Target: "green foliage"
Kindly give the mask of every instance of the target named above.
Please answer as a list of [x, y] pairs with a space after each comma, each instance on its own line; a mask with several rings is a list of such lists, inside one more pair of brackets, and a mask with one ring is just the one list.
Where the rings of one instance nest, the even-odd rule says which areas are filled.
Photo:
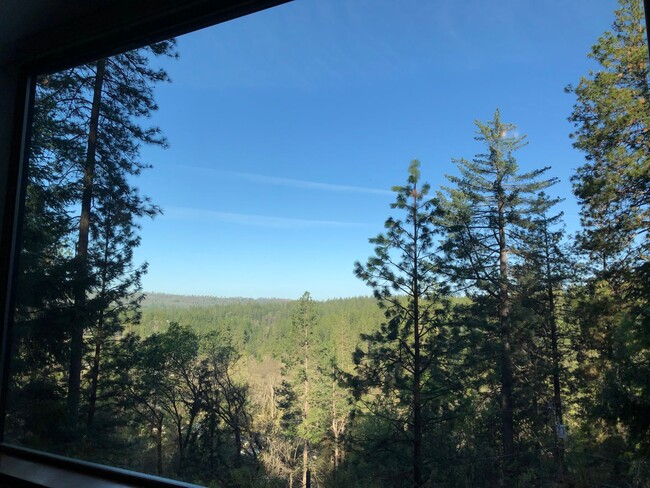
[[604, 269], [626, 262], [635, 263], [648, 249], [648, 229], [650, 202], [650, 140], [648, 132], [650, 125], [650, 85], [648, 79], [648, 50], [642, 1], [638, 0], [621, 0], [612, 29], [601, 36], [588, 55], [599, 64], [598, 68], [581, 79], [577, 86], [567, 86], [567, 91], [575, 94], [577, 100], [569, 120], [575, 124], [574, 146], [585, 153], [587, 161], [579, 167], [573, 179], [575, 193], [581, 204], [582, 223], [584, 228], [580, 244]]
[[355, 274], [372, 288], [379, 305], [384, 311], [385, 320], [376, 332], [362, 335], [366, 348], [357, 348], [354, 355], [356, 370], [350, 380], [366, 411], [384, 420], [391, 429], [392, 446], [398, 451], [411, 451], [411, 473], [407, 477], [414, 486], [421, 486], [431, 475], [432, 468], [424, 465], [432, 462], [423, 449], [424, 433], [431, 435], [437, 431], [437, 426], [445, 421], [445, 411], [449, 411], [456, 383], [447, 365], [455, 359], [448, 340], [447, 318], [450, 304], [444, 297], [446, 289], [439, 283], [439, 275], [434, 263], [435, 248], [433, 218], [436, 203], [427, 197], [430, 188], [428, 184], [418, 185], [420, 176], [419, 161], [411, 162], [406, 186], [395, 186], [396, 200], [390, 207], [403, 213], [403, 220], [390, 217], [385, 224], [386, 232], [370, 240], [375, 246], [375, 253], [364, 266], [357, 262], [355, 266]]
[[575, 319], [580, 331], [582, 365], [578, 371], [580, 380], [589, 385], [590, 402], [584, 412], [585, 418], [602, 426], [601, 442], [617, 442], [622, 448], [611, 459], [626, 453], [627, 474], [640, 487], [639, 473], [646, 473], [650, 442], [650, 399], [648, 392], [650, 373], [650, 330], [647, 318], [649, 305], [648, 272], [650, 165], [648, 129], [650, 124], [647, 38], [642, 3], [638, 0], [621, 0], [611, 31], [604, 33], [593, 47], [590, 56], [599, 67], [581, 79], [577, 86], [568, 86], [567, 91], [576, 94], [576, 103], [569, 120], [575, 124], [574, 146], [585, 153], [586, 161], [573, 177], [574, 191], [582, 206], [581, 216], [584, 229], [578, 240], [579, 250], [589, 255], [591, 267], [584, 287], [575, 293]]
[[[444, 192], [439, 194], [438, 224], [444, 229], [445, 235], [442, 246], [445, 263], [444, 270], [460, 290], [465, 290], [470, 294], [486, 294], [495, 298], [499, 296], [501, 285], [508, 279], [502, 273], [499, 263], [504, 251], [509, 255], [515, 254], [523, 231], [527, 228], [534, 206], [543, 205], [541, 201], [536, 200], [537, 193], [556, 183], [557, 178], [539, 179], [551, 168], [547, 167], [521, 174], [514, 153], [526, 145], [526, 136], [517, 135], [515, 125], [502, 122], [498, 109], [488, 123], [476, 122], [478, 130], [475, 139], [485, 144], [487, 152], [476, 155], [472, 160], [462, 159], [454, 160], [461, 176], [446, 176], [453, 186], [443, 188]], [[549, 207], [556, 202], [550, 199], [544, 205]]]
[[530, 352], [531, 338], [525, 331], [528, 325], [518, 316], [512, 294], [513, 258], [523, 250], [526, 230], [530, 228], [535, 213], [544, 213], [554, 204], [554, 200], [536, 197], [537, 193], [555, 184], [556, 178], [542, 179], [548, 167], [521, 174], [514, 152], [526, 145], [526, 136], [518, 136], [515, 125], [502, 122], [498, 109], [488, 123], [476, 122], [478, 130], [475, 139], [485, 144], [485, 152], [476, 155], [472, 160], [462, 159], [455, 160], [460, 176], [447, 176], [452, 185], [438, 195], [439, 203], [436, 222], [444, 234], [440, 248], [441, 252], [438, 262], [442, 271], [452, 282], [456, 290], [474, 298], [474, 302], [468, 311], [471, 316], [463, 320], [471, 327], [478, 327], [487, 342], [498, 346], [497, 350], [489, 346], [478, 346], [487, 357], [492, 359], [492, 381], [498, 377], [500, 391], [499, 396], [492, 394], [491, 401], [499, 402], [501, 418], [502, 482], [512, 484], [525, 469], [521, 466], [524, 458], [516, 458], [516, 442], [525, 427], [520, 419], [530, 418], [528, 407], [520, 403], [527, 389], [521, 388], [522, 378], [527, 374], [515, 373], [526, 371], [527, 354], [517, 354], [521, 350]]
[[[111, 349], [110, 343], [126, 322], [138, 320], [140, 280], [147, 267], [133, 264], [133, 249], [139, 245], [137, 218], [154, 215], [160, 211], [138, 192], [132, 181], [147, 165], [140, 160], [141, 144], [165, 145], [159, 129], [142, 127], [140, 122], [157, 108], [153, 100], [153, 85], [168, 79], [164, 71], [150, 68], [150, 53], [169, 55], [175, 46], [173, 40], [38, 78], [37, 84], [24, 225], [24, 245], [21, 251], [15, 321], [15, 357], [12, 389], [17, 398], [30, 389], [31, 382], [50, 388], [48, 396], [53, 402], [68, 397], [68, 417], [57, 421], [68, 426], [61, 445], [83, 436], [83, 430], [77, 423], [82, 411], [88, 425], [92, 424], [103, 382], [100, 376], [103, 349]], [[10, 424], [22, 425], [30, 407], [10, 412]], [[86, 359], [92, 366], [85, 371]], [[49, 379], [41, 383], [39, 375]]]
[[[352, 370], [351, 353], [359, 342], [360, 332], [369, 330], [381, 320], [382, 314], [371, 298], [354, 298], [316, 302], [306, 295], [299, 301], [217, 300], [201, 299], [199, 306], [194, 297], [154, 296], [152, 301], [145, 297], [141, 322], [130, 329], [139, 331], [145, 336], [141, 346], [131, 353], [136, 357], [151, 357], [152, 344], [181, 342], [185, 351], [193, 330], [199, 342], [198, 354], [191, 363], [205, 372], [201, 407], [193, 428], [198, 437], [189, 440], [184, 455], [184, 468], [179, 472], [176, 427], [163, 406], [170, 394], [157, 400], [161, 411], [165, 411], [162, 441], [163, 473], [170, 476], [180, 472], [184, 479], [200, 479], [208, 485], [211, 479], [248, 479], [252, 483], [271, 483], [294, 476], [294, 483], [300, 483], [304, 442], [308, 442], [309, 466], [313, 479], [329, 480], [334, 464], [342, 465], [350, 445], [346, 435], [351, 423], [350, 393], [337, 380], [343, 372]], [[159, 371], [168, 371], [159, 363], [143, 363], [139, 359], [127, 375], [141, 385], [125, 403], [143, 413], [137, 418], [148, 418], [147, 423], [155, 423], [156, 419], [146, 405], [173, 385], [180, 391], [179, 380], [174, 380], [163, 388]], [[137, 467], [156, 473], [156, 436], [152, 435], [147, 455], [148, 463]], [[241, 428], [241, 459], [236, 459], [236, 424]], [[185, 413], [180, 429], [186, 433], [189, 417]], [[266, 468], [268, 473], [252, 475], [250, 469]], [[309, 383], [307, 396], [304, 389], [305, 378]], [[215, 469], [199, 468], [202, 463]], [[153, 357], [164, 357], [162, 352]], [[242, 409], [231, 408], [241, 404]]]

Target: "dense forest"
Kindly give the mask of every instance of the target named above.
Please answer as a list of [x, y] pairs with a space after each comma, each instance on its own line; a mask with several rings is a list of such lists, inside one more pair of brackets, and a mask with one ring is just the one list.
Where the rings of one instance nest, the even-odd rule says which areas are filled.
[[457, 170], [442, 189], [423, 182], [418, 160], [411, 161], [404, 182], [397, 182], [382, 234], [370, 238], [374, 253], [349, 266], [373, 296], [316, 301], [308, 293], [290, 300], [175, 296], [142, 292], [141, 280], [148, 266], [134, 262], [142, 218], [153, 218], [161, 212], [134, 184], [142, 171], [156, 171], [139, 157], [142, 145], [167, 145], [160, 128], [141, 125], [156, 108], [154, 86], [169, 80], [165, 71], [152, 67], [158, 57], [177, 57], [175, 42], [171, 40], [39, 78], [37, 82], [14, 323], [12, 365], [4, 438], [15, 444], [214, 487], [483, 486], [650, 487], [650, 125], [647, 39], [641, 0], [620, 0], [612, 29], [600, 36], [589, 55], [599, 67], [565, 89], [576, 101], [568, 117], [574, 128], [571, 138], [582, 163], [571, 180], [581, 211], [581, 229], [568, 236], [549, 167], [521, 173], [516, 158], [527, 141], [497, 110], [489, 121], [477, 121], [475, 137], [484, 150], [453, 160]]

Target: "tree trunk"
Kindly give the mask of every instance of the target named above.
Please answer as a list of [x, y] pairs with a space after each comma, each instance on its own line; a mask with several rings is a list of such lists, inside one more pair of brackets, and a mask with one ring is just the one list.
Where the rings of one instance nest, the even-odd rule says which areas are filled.
[[74, 315], [71, 328], [71, 337], [67, 403], [68, 425], [73, 428], [76, 426], [79, 408], [83, 347], [83, 340], [88, 273], [88, 248], [94, 174], [95, 172], [97, 141], [101, 100], [106, 64], [106, 60], [100, 60], [97, 64], [87, 142], [86, 159], [84, 169], [83, 188], [78, 240], [76, 251], [76, 276], [74, 290]]
[[414, 486], [418, 487], [422, 485], [422, 415], [421, 392], [421, 374], [420, 341], [418, 264], [418, 233], [417, 210], [417, 190], [414, 186], [413, 195], [413, 280], [412, 284], [413, 300], [413, 327], [414, 349], [413, 357], [414, 365], [413, 400], [413, 472]]
[[558, 341], [557, 324], [552, 276], [550, 246], [548, 232], [549, 229], [545, 228], [545, 249], [546, 271], [546, 282], [549, 310], [549, 314], [548, 318], [550, 323], [551, 335], [552, 362], [555, 418], [555, 445], [554, 456], [557, 468], [557, 478], [559, 482], [563, 482], [564, 464], [564, 440], [558, 437], [557, 424], [563, 425], [563, 417], [561, 397], [560, 373], [559, 362]]
[[175, 422], [176, 422], [177, 436], [178, 456], [178, 473], [182, 473], [184, 465], [184, 449], [182, 431], [181, 419], [177, 418]]
[[163, 416], [161, 415], [156, 418], [157, 426], [156, 442], [157, 454], [157, 474], [161, 477], [163, 473], [162, 454], [162, 438]]
[[235, 466], [238, 467], [241, 465], [241, 452], [242, 448], [241, 433], [241, 429], [238, 423], [236, 422], [233, 427], [235, 438], [235, 447], [236, 451], [235, 460]]
[[332, 384], [332, 418], [331, 425], [332, 431], [334, 438], [334, 468], [337, 469], [339, 462], [339, 436], [340, 430], [339, 421], [337, 415], [337, 406], [336, 402], [337, 382], [335, 379]]
[[89, 399], [87, 422], [87, 426], [90, 427], [93, 423], [96, 407], [98, 380], [100, 367], [101, 337], [96, 338], [95, 350], [93, 360], [93, 364], [91, 372], [91, 389]]
[[303, 466], [302, 483], [302, 487], [304, 488], [308, 488], [308, 460], [309, 454], [308, 449], [308, 445], [307, 441], [304, 441], [303, 450]]
[[[104, 335], [103, 331], [104, 325], [104, 311], [100, 309], [97, 325], [97, 331], [95, 337], [95, 351], [93, 359], [93, 365], [91, 371], [91, 389], [89, 397], [89, 402], [87, 420], [87, 427], [91, 426], [93, 422], [96, 409], [97, 392], [100, 369], [101, 346]], [[111, 237], [110, 228], [110, 219], [108, 219], [105, 231], [105, 238], [103, 255], [104, 259], [102, 264], [101, 289], [100, 298], [105, 299], [108, 283], [108, 277], [109, 243]]]
[[508, 288], [508, 276], [504, 205], [502, 194], [500, 192], [498, 205], [499, 219], [499, 265], [500, 269], [499, 298], [499, 311], [501, 350], [501, 405], [502, 437], [504, 460], [504, 484], [508, 486], [511, 480], [514, 451], [514, 427], [512, 394], [513, 382], [510, 319], [509, 321], [510, 303]]
[[[556, 321], [554, 315], [554, 303], [551, 297], [551, 334], [552, 348], [554, 400], [556, 423], [562, 425], [563, 423], [563, 417], [561, 397], [560, 377], [559, 366], [558, 342]], [[563, 482], [564, 464], [564, 440], [558, 437], [557, 426], [555, 430], [556, 440], [555, 459], [557, 466], [557, 473], [558, 481]], [[552, 295], [552, 289], [549, 294]]]
[[334, 465], [335, 469], [337, 469], [339, 464], [339, 446], [338, 433], [335, 432], [334, 437]]

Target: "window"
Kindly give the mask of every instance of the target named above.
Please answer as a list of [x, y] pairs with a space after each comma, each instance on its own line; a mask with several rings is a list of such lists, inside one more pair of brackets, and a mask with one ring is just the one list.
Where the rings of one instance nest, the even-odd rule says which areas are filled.
[[[645, 271], [647, 192], [643, 193], [647, 51], [639, 1], [622, 0], [615, 27], [626, 34], [605, 41], [596, 39], [611, 23], [610, 5], [588, 3], [594, 17], [584, 21], [585, 4], [563, 5], [561, 19], [517, 3], [486, 7], [466, 4], [353, 4], [294, 3], [170, 42], [167, 36], [236, 15], [196, 5], [187, 10], [162, 7], [161, 14], [186, 27], [140, 19], [133, 38], [91, 42], [82, 49], [68, 44], [64, 58], [31, 50], [8, 85], [35, 85], [32, 113], [17, 117], [31, 127], [30, 145], [13, 145], [14, 160], [24, 162], [29, 148], [29, 171], [11, 166], [8, 194], [24, 192], [4, 215], [3, 234], [17, 221], [3, 255], [11, 287], [4, 313], [14, 349], [5, 351], [3, 389], [5, 475], [49, 463], [52, 476], [86, 476], [164, 486], [174, 484], [155, 475], [208, 485], [348, 486], [362, 479], [373, 485], [574, 483], [643, 483], [646, 479], [644, 421], [636, 412], [646, 407], [643, 383], [635, 373], [647, 351], [640, 325], [647, 314]], [[609, 77], [587, 74], [594, 63], [583, 56], [593, 42], [616, 63], [601, 62]], [[587, 89], [604, 79], [638, 94], [610, 99], [609, 91]], [[611, 171], [598, 182], [619, 200], [612, 207], [590, 188], [595, 173]], [[564, 222], [577, 238], [562, 233], [555, 196], [563, 197]], [[592, 110], [602, 93], [614, 111]], [[118, 10], [99, 27], [108, 28], [124, 13]], [[407, 184], [396, 188], [412, 155]], [[575, 160], [578, 172], [556, 161]], [[612, 113], [630, 117], [610, 125]], [[572, 177], [579, 200], [570, 198]], [[176, 84], [164, 85], [167, 70]], [[128, 474], [121, 467], [154, 475]]]

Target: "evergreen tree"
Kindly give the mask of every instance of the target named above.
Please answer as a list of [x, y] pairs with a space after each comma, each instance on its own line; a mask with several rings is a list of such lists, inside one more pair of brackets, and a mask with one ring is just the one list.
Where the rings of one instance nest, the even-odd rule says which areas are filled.
[[324, 403], [327, 397], [324, 388], [329, 384], [323, 374], [322, 363], [325, 357], [322, 353], [322, 343], [318, 340], [316, 329], [318, 322], [310, 292], [305, 292], [299, 300], [292, 316], [292, 336], [296, 342], [296, 347], [297, 360], [295, 364], [292, 384], [300, 410], [300, 420], [297, 425], [296, 431], [297, 435], [302, 441], [302, 488], [308, 487], [308, 479], [316, 472], [313, 460], [322, 441], [325, 437], [327, 408]]
[[[354, 359], [357, 366], [352, 383], [357, 388], [357, 395], [368, 392], [377, 394], [366, 405], [371, 413], [389, 421], [399, 446], [405, 441], [411, 452], [411, 479], [413, 486], [422, 486], [429, 477], [425, 470], [424, 435], [440, 421], [436, 406], [451, 388], [448, 373], [442, 367], [447, 357], [444, 319], [449, 305], [444, 299], [445, 289], [440, 285], [434, 261], [435, 246], [432, 214], [436, 203], [428, 197], [429, 184], [420, 185], [420, 162], [414, 159], [409, 168], [407, 185], [394, 187], [397, 201], [390, 206], [404, 213], [403, 220], [390, 217], [385, 223], [386, 232], [370, 240], [375, 246], [375, 253], [366, 264], [355, 263], [355, 275], [370, 286], [379, 305], [384, 311], [386, 320], [376, 332], [360, 336], [367, 344], [367, 351], [357, 347]], [[403, 426], [408, 426], [405, 440]]]
[[[58, 246], [74, 256], [69, 260], [73, 279], [63, 281], [67, 287], [65, 303], [60, 304], [69, 310], [69, 342], [67, 394], [68, 425], [74, 427], [77, 423], [82, 387], [82, 367], [87, 345], [86, 335], [92, 328], [96, 332], [106, 309], [118, 309], [138, 291], [139, 277], [144, 269], [131, 264], [132, 255], [125, 247], [138, 245], [136, 218], [155, 215], [159, 210], [137, 192], [130, 178], [149, 166], [140, 160], [139, 152], [142, 144], [166, 145], [158, 128], [142, 128], [139, 118], [147, 117], [157, 108], [153, 98], [153, 85], [168, 79], [165, 71], [149, 68], [151, 56], [174, 55], [174, 41], [170, 40], [43, 77], [38, 86], [36, 112], [37, 127], [36, 146], [31, 163], [32, 184], [44, 194], [54, 195], [45, 211], [56, 217], [52, 222], [66, 222], [67, 228], [58, 237]], [[91, 369], [88, 422], [92, 422], [99, 370], [98, 366]], [[100, 353], [95, 339], [96, 360]], [[109, 233], [117, 242], [108, 243]], [[111, 266], [112, 270], [102, 270], [101, 266]], [[110, 285], [103, 279], [112, 276]]]
[[63, 436], [60, 428], [52, 431], [48, 425], [37, 421], [38, 417], [59, 419], [61, 412], [58, 403], [61, 393], [57, 379], [66, 360], [65, 348], [61, 345], [66, 341], [67, 325], [71, 318], [69, 300], [71, 264], [70, 257], [69, 234], [74, 224], [66, 210], [71, 201], [72, 190], [70, 185], [53, 183], [57, 181], [62, 169], [62, 162], [52, 157], [54, 148], [65, 144], [64, 129], [56, 122], [57, 100], [48, 93], [51, 77], [45, 75], [37, 80], [23, 225], [18, 285], [14, 321], [11, 387], [12, 400], [8, 404], [6, 437], [15, 440], [23, 436], [38, 439]]
[[[542, 191], [531, 207], [531, 218], [523, 232], [519, 254], [521, 258], [513, 272], [516, 282], [515, 299], [522, 309], [523, 321], [529, 324], [529, 344], [531, 348], [528, 355], [532, 363], [529, 369], [528, 377], [537, 379], [539, 386], [531, 391], [535, 398], [535, 402], [542, 405], [541, 411], [545, 411], [544, 403], [552, 404], [552, 420], [551, 425], [554, 435], [554, 456], [557, 480], [561, 482], [564, 476], [564, 440], [560, 435], [564, 426], [564, 410], [562, 398], [562, 374], [563, 352], [561, 346], [560, 328], [561, 316], [559, 303], [565, 290], [564, 285], [572, 273], [570, 259], [565, 249], [564, 232], [561, 226], [563, 213], [549, 216], [548, 210], [560, 200], [550, 198]], [[551, 387], [550, 395], [548, 391], [549, 378]], [[533, 415], [529, 411], [528, 418]]]
[[476, 297], [485, 304], [484, 317], [496, 322], [497, 340], [500, 348], [498, 364], [500, 384], [501, 437], [504, 460], [504, 479], [511, 477], [515, 453], [514, 393], [513, 354], [513, 334], [511, 288], [512, 274], [509, 268], [509, 259], [521, 241], [521, 234], [531, 216], [535, 194], [555, 183], [556, 179], [539, 179], [549, 167], [521, 174], [514, 153], [525, 145], [525, 136], [516, 135], [514, 125], [502, 122], [498, 109], [492, 120], [486, 123], [476, 122], [478, 129], [475, 139], [485, 144], [487, 152], [479, 154], [472, 160], [460, 159], [455, 160], [461, 176], [447, 176], [454, 186], [445, 189], [446, 195], [441, 194], [438, 223], [446, 232], [442, 246], [444, 257], [440, 262], [441, 267], [460, 291]]
[[138, 323], [140, 315], [139, 305], [143, 298], [141, 291], [141, 277], [146, 271], [146, 263], [137, 267], [133, 265], [133, 252], [140, 242], [140, 238], [137, 234], [139, 227], [133, 217], [143, 217], [146, 212], [155, 212], [155, 209], [146, 208], [135, 190], [118, 181], [112, 183], [112, 175], [107, 175], [112, 190], [98, 202], [91, 234], [93, 244], [89, 258], [92, 268], [97, 270], [96, 286], [91, 297], [88, 301], [89, 315], [89, 342], [95, 347], [92, 353], [91, 368], [88, 374], [88, 395], [87, 426], [92, 425], [96, 411], [101, 368], [102, 348], [122, 331], [125, 322]]
[[302, 407], [299, 403], [298, 395], [293, 385], [288, 380], [284, 380], [276, 389], [275, 395], [278, 415], [277, 424], [272, 431], [273, 438], [270, 442], [266, 460], [273, 471], [280, 475], [285, 475], [288, 479], [289, 488], [293, 488], [295, 473], [303, 460], [298, 458], [305, 441], [301, 439], [298, 427], [302, 421]]
[[650, 219], [650, 85], [648, 77], [648, 49], [642, 0], [620, 0], [612, 30], [603, 34], [588, 55], [599, 64], [598, 70], [581, 79], [577, 86], [568, 86], [567, 91], [575, 94], [577, 99], [569, 120], [575, 124], [574, 147], [585, 153], [586, 161], [573, 177], [574, 191], [580, 203], [584, 232], [581, 238], [581, 245], [599, 263], [602, 271], [628, 263], [635, 265], [648, 250]]
[[650, 374], [647, 357], [650, 350], [650, 329], [648, 325], [648, 289], [650, 233], [650, 119], [650, 83], [648, 77], [648, 49], [642, 2], [638, 0], [620, 0], [611, 31], [604, 32], [588, 55], [600, 66], [581, 79], [577, 86], [568, 86], [567, 91], [575, 94], [577, 100], [569, 120], [575, 124], [574, 146], [585, 153], [586, 160], [573, 179], [574, 191], [581, 205], [583, 231], [578, 242], [580, 248], [597, 264], [578, 297], [575, 316], [582, 333], [583, 379], [592, 385], [588, 411], [591, 417], [606, 421], [605, 439], [625, 439], [628, 452], [635, 461], [647, 458], [650, 447], [650, 392], [647, 379]]

